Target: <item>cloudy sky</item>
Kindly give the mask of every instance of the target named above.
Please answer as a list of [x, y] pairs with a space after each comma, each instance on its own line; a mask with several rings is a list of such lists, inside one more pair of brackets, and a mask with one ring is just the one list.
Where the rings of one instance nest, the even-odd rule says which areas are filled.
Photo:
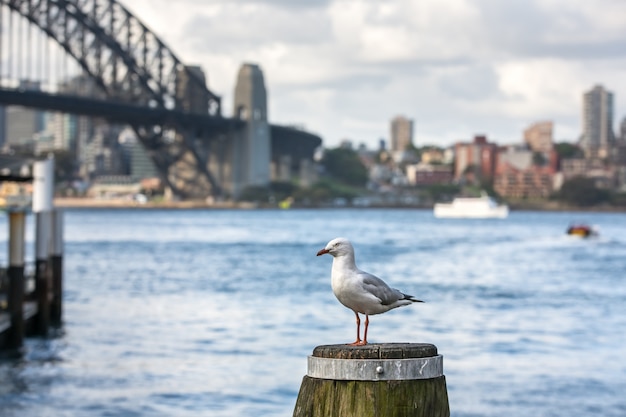
[[208, 75], [209, 87], [222, 97], [225, 115], [231, 115], [234, 85], [238, 69], [243, 62], [257, 63], [263, 70], [268, 93], [270, 122], [280, 124], [300, 124], [322, 136], [326, 147], [335, 147], [345, 138], [375, 148], [380, 138], [389, 138], [389, 122], [395, 115], [405, 115], [415, 121], [415, 145], [431, 144], [445, 146], [481, 134], [498, 143], [519, 143], [524, 128], [537, 121], [552, 120], [555, 124], [555, 140], [576, 141], [581, 131], [582, 94], [598, 83], [614, 93], [615, 129], [626, 114], [626, 0], [200, 0], [119, 0], [156, 33], [185, 63], [200, 65]]

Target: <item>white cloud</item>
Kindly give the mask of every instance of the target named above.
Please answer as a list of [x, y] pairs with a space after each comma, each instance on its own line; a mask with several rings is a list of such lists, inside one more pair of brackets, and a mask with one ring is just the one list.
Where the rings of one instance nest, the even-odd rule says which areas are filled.
[[379, 138], [388, 136], [390, 118], [401, 113], [416, 120], [417, 143], [449, 144], [482, 133], [503, 141], [517, 140], [526, 126], [537, 120], [554, 120], [557, 139], [576, 140], [580, 130], [581, 98], [584, 91], [599, 83], [615, 93], [615, 123], [626, 115], [626, 56], [623, 41], [626, 37], [626, 2], [619, 0], [431, 0], [313, 0], [300, 2], [285, 0], [182, 0], [175, 2], [160, 0], [133, 0], [128, 7], [143, 20], [187, 63], [201, 65], [207, 73], [210, 87], [223, 97], [225, 113], [229, 114], [237, 71], [242, 62], [256, 62], [263, 68], [269, 96], [270, 119], [277, 123], [300, 123], [321, 134], [326, 146], [336, 146], [344, 137], [376, 147]]

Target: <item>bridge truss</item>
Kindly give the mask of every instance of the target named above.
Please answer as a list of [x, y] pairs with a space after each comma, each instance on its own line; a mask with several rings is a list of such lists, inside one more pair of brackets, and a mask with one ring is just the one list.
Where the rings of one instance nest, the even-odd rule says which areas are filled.
[[[116, 0], [0, 0], [0, 14], [9, 9], [10, 15], [6, 18], [0, 15], [0, 22], [13, 26], [13, 14], [18, 14], [56, 43], [98, 87], [99, 99], [104, 100], [113, 107], [117, 104], [131, 105], [160, 112], [169, 112], [174, 116], [148, 122], [144, 119], [129, 122], [161, 173], [164, 180], [174, 194], [182, 198], [220, 196], [221, 186], [209, 170], [207, 156], [200, 142], [221, 137], [241, 124], [221, 116], [221, 98], [209, 90], [202, 75], [183, 64], [167, 46], [136, 17]], [[29, 30], [24, 39], [14, 42], [0, 42], [9, 51], [0, 51], [0, 57], [6, 56], [20, 60], [24, 43], [31, 49]], [[40, 47], [38, 66], [50, 66], [49, 47]], [[2, 36], [13, 33], [10, 27], [1, 29]], [[10, 72], [2, 75], [3, 79], [14, 78]], [[190, 113], [198, 115], [195, 119], [183, 116]]]

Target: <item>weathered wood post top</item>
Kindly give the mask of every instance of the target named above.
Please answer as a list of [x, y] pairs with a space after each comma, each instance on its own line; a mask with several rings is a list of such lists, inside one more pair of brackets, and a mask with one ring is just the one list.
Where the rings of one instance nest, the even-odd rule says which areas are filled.
[[317, 346], [308, 358], [307, 374], [303, 379], [294, 411], [294, 417], [347, 417], [351, 416], [366, 417], [375, 416], [402, 417], [446, 417], [450, 416], [445, 378], [443, 371], [443, 357], [439, 355], [435, 345], [423, 343], [390, 343], [388, 344], [369, 344], [364, 346], [336, 345]]
[[329, 345], [316, 347], [312, 355], [308, 357], [308, 368], [307, 375], [316, 378], [342, 380], [357, 380], [370, 381], [424, 379], [439, 377], [443, 375], [443, 357], [437, 354], [437, 348], [431, 344], [420, 344], [398, 343], [396, 344], [371, 344], [363, 346]]

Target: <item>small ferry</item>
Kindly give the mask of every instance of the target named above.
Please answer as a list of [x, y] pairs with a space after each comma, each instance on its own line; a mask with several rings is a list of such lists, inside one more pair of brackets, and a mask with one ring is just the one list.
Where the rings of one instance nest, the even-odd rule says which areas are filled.
[[493, 198], [482, 192], [480, 197], [457, 197], [450, 203], [438, 203], [434, 205], [434, 216], [437, 218], [473, 218], [477, 219], [488, 218], [504, 218], [508, 217], [509, 209], [507, 205], [503, 204], [498, 204]]

